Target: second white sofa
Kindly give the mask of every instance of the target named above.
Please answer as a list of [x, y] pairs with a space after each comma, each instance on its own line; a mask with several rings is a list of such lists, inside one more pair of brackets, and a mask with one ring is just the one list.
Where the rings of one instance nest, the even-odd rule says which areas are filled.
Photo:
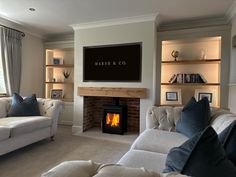
[[[165, 163], [166, 159], [168, 153], [171, 148], [179, 146], [189, 139], [189, 138], [182, 134], [175, 131], [175, 127], [177, 122], [181, 115], [182, 107], [159, 107], [153, 106], [147, 111], [146, 120], [146, 129], [135, 141], [132, 145], [129, 151], [120, 159], [118, 163], [130, 167], [144, 167], [145, 169], [161, 173], [165, 167]], [[218, 134], [231, 124], [236, 118], [234, 114], [228, 111], [220, 109], [211, 109], [211, 122], [210, 124], [215, 130]]]
[[37, 99], [40, 112], [40, 116], [35, 116], [7, 117], [7, 115], [11, 105], [11, 97], [7, 98], [1, 98], [0, 101], [0, 155], [2, 155], [17, 149], [33, 143], [46, 138], [52, 137], [56, 134], [58, 118], [63, 108], [63, 102], [58, 100], [47, 99], [39, 98]]

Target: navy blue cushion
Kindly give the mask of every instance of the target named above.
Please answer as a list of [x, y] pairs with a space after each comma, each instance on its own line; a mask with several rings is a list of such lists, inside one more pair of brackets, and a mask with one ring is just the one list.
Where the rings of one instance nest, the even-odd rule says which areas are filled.
[[212, 127], [208, 126], [203, 132], [199, 133], [192, 138], [188, 140], [182, 145], [179, 147], [172, 148], [167, 156], [166, 167], [163, 172], [165, 173], [174, 172], [178, 172], [187, 175], [197, 177], [236, 177], [236, 168], [232, 162], [227, 159], [224, 149], [218, 138], [217, 134]]
[[200, 132], [204, 130], [209, 124], [210, 116], [210, 109], [209, 102], [207, 98], [203, 98], [203, 99], [197, 102], [196, 101], [194, 97], [191, 98], [191, 99], [182, 110], [180, 119], [177, 122], [176, 127], [176, 131], [181, 133], [185, 135], [190, 138], [194, 136], [195, 134]]
[[236, 167], [236, 121], [235, 121], [229, 125], [224, 131], [219, 134], [219, 139], [221, 143], [222, 143], [227, 155], [228, 159], [230, 159], [234, 164]]
[[12, 103], [10, 109], [8, 113], [8, 116], [40, 116], [40, 113], [37, 100], [35, 94], [31, 94], [33, 95], [27, 97], [24, 99], [19, 95], [16, 93], [14, 93], [12, 99]]

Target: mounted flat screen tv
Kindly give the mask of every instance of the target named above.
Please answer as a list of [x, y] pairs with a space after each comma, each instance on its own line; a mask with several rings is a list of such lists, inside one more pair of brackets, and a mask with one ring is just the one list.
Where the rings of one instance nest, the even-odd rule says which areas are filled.
[[142, 47], [141, 43], [134, 43], [130, 44], [120, 44], [105, 46], [95, 46], [91, 47], [91, 46], [83, 48], [83, 81], [86, 82], [141, 82], [141, 75], [142, 53]]

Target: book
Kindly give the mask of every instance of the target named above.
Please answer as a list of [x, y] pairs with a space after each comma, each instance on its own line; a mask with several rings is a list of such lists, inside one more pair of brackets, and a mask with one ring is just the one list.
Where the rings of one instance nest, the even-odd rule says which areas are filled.
[[202, 81], [202, 83], [207, 83], [207, 81], [202, 74], [199, 74], [200, 77]]
[[176, 81], [176, 79], [177, 75], [176, 74], [172, 75], [172, 76], [169, 81], [169, 83], [175, 83]]

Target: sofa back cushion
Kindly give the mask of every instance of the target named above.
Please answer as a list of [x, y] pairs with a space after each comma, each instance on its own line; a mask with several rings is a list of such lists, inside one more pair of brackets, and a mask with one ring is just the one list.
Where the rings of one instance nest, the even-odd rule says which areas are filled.
[[10, 103], [11, 103], [10, 99], [6, 98], [0, 98], [0, 118], [2, 118], [7, 117], [7, 113], [10, 107]]
[[[181, 116], [181, 112], [183, 108], [184, 107], [159, 106], [161, 107], [153, 106], [147, 110], [146, 117], [146, 127], [147, 129], [151, 129], [153, 128], [168, 131], [176, 131], [176, 124], [178, 120], [179, 120]], [[218, 135], [220, 133], [227, 127], [235, 120], [236, 120], [236, 115], [226, 110], [218, 108], [210, 108], [210, 125], [214, 128]]]

